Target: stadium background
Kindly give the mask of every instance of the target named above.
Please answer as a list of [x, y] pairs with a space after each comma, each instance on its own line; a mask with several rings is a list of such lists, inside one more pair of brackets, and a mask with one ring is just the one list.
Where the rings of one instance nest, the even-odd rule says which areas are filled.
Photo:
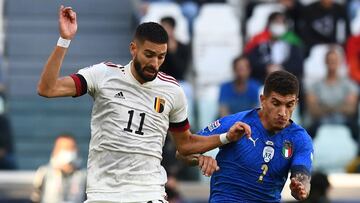
[[[1, 0], [1, 16], [0, 23], [1, 33], [0, 79], [6, 98], [4, 113], [10, 118], [13, 134], [12, 140], [15, 150], [17, 170], [11, 171], [0, 171], [0, 202], [26, 202], [31, 186], [33, 173], [37, 167], [48, 162], [54, 139], [58, 134], [66, 132], [76, 136], [85, 168], [90, 132], [91, 97], [86, 96], [79, 98], [46, 99], [38, 96], [36, 90], [37, 81], [43, 66], [58, 37], [57, 12], [60, 5], [72, 6], [78, 14], [79, 29], [64, 62], [61, 75], [68, 75], [83, 67], [104, 61], [110, 61], [125, 65], [129, 59], [128, 45], [134, 28], [140, 20], [159, 20], [161, 16], [171, 15], [177, 20], [179, 27], [177, 31], [178, 40], [192, 45], [192, 62], [186, 78], [194, 94], [190, 101], [192, 111], [190, 118], [194, 132], [217, 117], [218, 90], [220, 83], [232, 78], [231, 63], [233, 58], [241, 53], [245, 43], [252, 36], [264, 28], [267, 17], [271, 11], [283, 11], [282, 6], [275, 1], [226, 1], [226, 3], [204, 4], [199, 8], [199, 12], [192, 25], [192, 36], [189, 32], [189, 23], [181, 13], [179, 5], [175, 3], [157, 3], [149, 7], [147, 15], [143, 16], [139, 11], [140, 1], [122, 0], [78, 0], [74, 1], [22, 0]], [[316, 167], [330, 174], [329, 178], [332, 185], [330, 196], [333, 202], [360, 202], [360, 177], [353, 174], [346, 174], [344, 166], [355, 157], [356, 145], [349, 136], [349, 130], [342, 126], [329, 126], [320, 132], [329, 136], [324, 139], [318, 136], [315, 149], [320, 157]], [[191, 202], [206, 202], [208, 191], [208, 179], [201, 177], [196, 169], [188, 169], [193, 177], [186, 181], [179, 180], [179, 188], [184, 198]], [[263, 8], [252, 14], [257, 15], [243, 22], [246, 3], [258, 2]], [[352, 29], [355, 33], [359, 26], [360, 11], [353, 19]], [[284, 201], [291, 201], [288, 189], [284, 193]], [[312, 58], [311, 54], [303, 63], [311, 63]], [[317, 79], [314, 72], [309, 71], [312, 80]], [[304, 5], [314, 2], [313, 0], [302, 0]], [[344, 31], [339, 30], [339, 36], [344, 38]], [[296, 113], [294, 120], [302, 122]], [[305, 73], [304, 80], [310, 80]], [[216, 154], [215, 150], [209, 154]]]

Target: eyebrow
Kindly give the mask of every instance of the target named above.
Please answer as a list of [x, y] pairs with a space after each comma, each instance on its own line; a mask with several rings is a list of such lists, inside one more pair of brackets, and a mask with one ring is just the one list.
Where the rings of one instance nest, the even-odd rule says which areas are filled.
[[279, 103], [283, 103], [287, 104], [292, 103], [296, 101], [296, 99], [294, 99], [290, 101], [286, 102], [282, 102], [279, 100], [275, 98], [272, 98], [272, 101], [275, 101]]
[[[147, 50], [144, 50], [144, 52], [147, 52], [153, 55], [157, 55], [156, 52], [153, 51], [149, 49], [145, 49]], [[162, 52], [164, 53], [157, 54], [160, 55], [166, 55], [166, 52]]]

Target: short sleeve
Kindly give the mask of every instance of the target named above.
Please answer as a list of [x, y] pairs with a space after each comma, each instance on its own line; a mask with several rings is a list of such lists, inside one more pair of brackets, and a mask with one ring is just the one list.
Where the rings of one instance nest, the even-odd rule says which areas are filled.
[[[101, 82], [105, 75], [107, 69], [105, 64], [101, 63], [99, 64], [93, 65], [79, 70], [77, 74], [74, 74], [70, 76], [74, 79], [77, 91], [77, 96], [79, 96], [83, 93], [83, 89], [86, 87], [86, 91], [92, 96], [94, 96], [99, 90], [99, 89]], [[79, 77], [78, 78], [77, 80], [75, 76]]]
[[187, 117], [187, 103], [185, 95], [182, 89], [180, 87], [176, 89], [176, 95], [175, 93], [174, 103], [173, 107], [170, 112], [169, 119], [170, 124], [169, 125], [169, 130], [172, 131], [184, 131], [189, 129], [190, 127]]
[[293, 159], [291, 165], [291, 172], [293, 173], [297, 171], [300, 171], [306, 174], [311, 175], [312, 168], [313, 154], [313, 148], [312, 141], [309, 135], [304, 131], [304, 135], [298, 135], [299, 139], [296, 140], [296, 144], [294, 146], [294, 150]]
[[197, 133], [198, 135], [207, 136], [224, 133], [228, 131], [231, 127], [237, 120], [234, 115], [230, 115], [214, 121], [204, 128]]

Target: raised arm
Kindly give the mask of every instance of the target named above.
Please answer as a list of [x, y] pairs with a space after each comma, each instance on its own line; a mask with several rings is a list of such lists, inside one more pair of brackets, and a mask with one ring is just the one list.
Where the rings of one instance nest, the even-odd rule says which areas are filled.
[[[38, 85], [37, 89], [40, 96], [47, 97], [55, 97], [76, 96], [76, 90], [75, 83], [71, 77], [69, 76], [59, 78], [59, 74], [61, 66], [68, 48], [57, 45], [49, 57], [43, 69]], [[77, 29], [77, 25], [76, 14], [71, 7], [64, 7], [62, 4], [59, 10], [59, 27], [60, 37], [66, 40], [71, 40], [75, 36]]]

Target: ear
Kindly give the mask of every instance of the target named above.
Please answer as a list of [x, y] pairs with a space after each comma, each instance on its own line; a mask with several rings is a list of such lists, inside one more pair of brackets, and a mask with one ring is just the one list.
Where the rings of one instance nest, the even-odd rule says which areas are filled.
[[265, 101], [266, 97], [262, 94], [260, 96], [260, 106], [262, 109], [263, 104]]
[[135, 57], [137, 52], [137, 48], [136, 43], [132, 41], [130, 44], [129, 49], [132, 56], [133, 59]]

